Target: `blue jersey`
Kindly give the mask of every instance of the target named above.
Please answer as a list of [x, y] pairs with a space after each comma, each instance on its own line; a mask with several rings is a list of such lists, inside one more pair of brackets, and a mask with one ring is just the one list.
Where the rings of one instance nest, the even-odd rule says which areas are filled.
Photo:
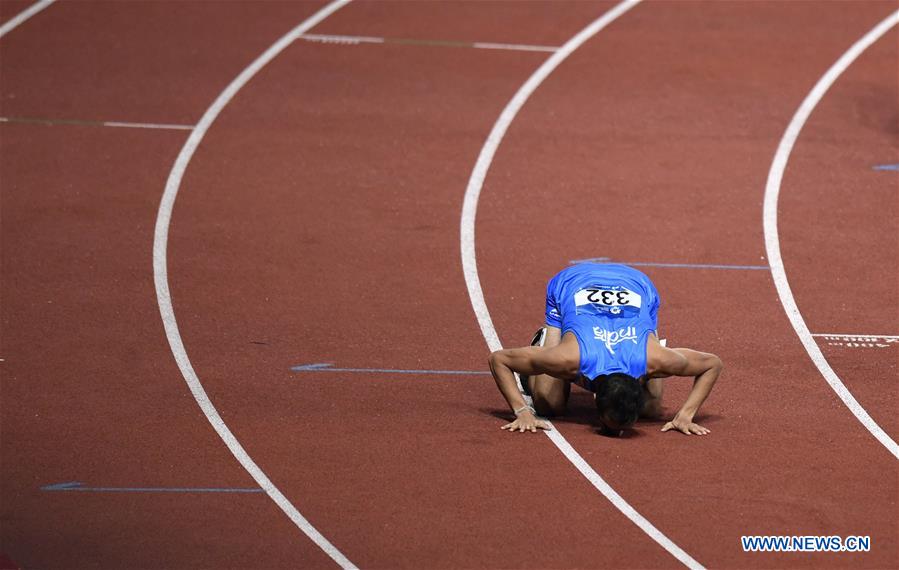
[[546, 308], [546, 324], [561, 329], [562, 333], [572, 332], [576, 338], [580, 349], [580, 372], [591, 386], [597, 376], [615, 373], [624, 373], [637, 378], [647, 373], [647, 344], [649, 336], [657, 330], [657, 314], [660, 303], [658, 292], [649, 278], [640, 271], [624, 265], [584, 263], [566, 268], [554, 276], [547, 285]]

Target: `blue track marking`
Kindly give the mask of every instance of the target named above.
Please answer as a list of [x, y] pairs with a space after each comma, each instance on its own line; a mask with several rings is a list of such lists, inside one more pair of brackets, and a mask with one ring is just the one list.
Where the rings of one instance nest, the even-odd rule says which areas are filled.
[[391, 373], [406, 374], [459, 375], [490, 375], [489, 371], [453, 370], [408, 369], [355, 368], [335, 368], [329, 363], [316, 363], [296, 366], [290, 368], [296, 372], [337, 372], [360, 373]]
[[873, 167], [873, 170], [882, 171], [899, 171], [899, 164], [886, 164], [884, 165], [878, 165]]
[[571, 260], [569, 264], [585, 263], [589, 262], [596, 263], [619, 263], [624, 265], [633, 266], [661, 267], [672, 268], [718, 269], [731, 270], [770, 270], [770, 267], [766, 265], [741, 265], [719, 264], [698, 264], [676, 263], [650, 262], [635, 262], [613, 261], [607, 257], [596, 257], [583, 259]]
[[263, 493], [263, 489], [259, 488], [214, 488], [192, 487], [86, 487], [83, 483], [76, 481], [47, 485], [40, 488], [43, 491], [67, 492], [71, 491], [82, 492], [125, 492], [148, 493], [176, 492], [177, 493]]

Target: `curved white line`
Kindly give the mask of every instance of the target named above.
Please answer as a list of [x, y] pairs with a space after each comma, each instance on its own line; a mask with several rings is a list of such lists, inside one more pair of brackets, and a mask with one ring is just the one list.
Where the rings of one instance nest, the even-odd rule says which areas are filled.
[[0, 27], [0, 39], [4, 36], [33, 16], [46, 8], [56, 0], [41, 0], [21, 12], [1, 26]]
[[785, 272], [780, 248], [777, 223], [777, 208], [782, 178], [791, 152], [795, 142], [811, 113], [833, 83], [865, 50], [899, 22], [899, 11], [896, 11], [871, 30], [846, 51], [820, 79], [801, 104], [788, 126], [779, 144], [769, 171], [764, 197], [763, 220], [765, 243], [774, 282], [783, 307], [795, 331], [813, 362], [838, 396], [856, 417], [895, 457], [899, 460], [899, 446], [870, 416], [849, 391], [829, 364], [813, 338], [796, 304]]
[[336, 0], [323, 8], [282, 37], [247, 67], [231, 82], [206, 111], [181, 150], [170, 173], [159, 208], [156, 222], [153, 252], [154, 278], [159, 309], [171, 349], [180, 370], [196, 401], [220, 437], [234, 456], [259, 485], [292, 521], [304, 533], [344, 569], [356, 569], [355, 565], [321, 534], [278, 489], [257, 464], [253, 461], [227, 426], [210, 400], [191, 364], [180, 335], [171, 300], [167, 274], [167, 241], [172, 211], [184, 173], [197, 147], [221, 111], [237, 93], [255, 74], [301, 35], [345, 5], [350, 0]]
[[[505, 107], [486, 140], [473, 170], [465, 194], [460, 225], [460, 241], [463, 271], [471, 303], [483, 335], [490, 350], [494, 351], [502, 348], [483, 296], [478, 273], [475, 248], [475, 221], [479, 197], [485, 178], [497, 149], [508, 127], [529, 97], [539, 86], [568, 56], [585, 42], [637, 4], [640, 0], [625, 0], [583, 29], [543, 63], [520, 88]], [[579, 470], [584, 477], [627, 517], [650, 537], [677, 559], [691, 569], [702, 569], [702, 565], [673, 542], [630, 505], [579, 455], [558, 430], [554, 429], [545, 433], [570, 462]]]

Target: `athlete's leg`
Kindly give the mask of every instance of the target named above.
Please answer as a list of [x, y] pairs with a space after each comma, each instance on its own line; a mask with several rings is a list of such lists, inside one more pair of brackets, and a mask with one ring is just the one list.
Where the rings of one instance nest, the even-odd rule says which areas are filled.
[[646, 381], [643, 387], [644, 395], [644, 403], [640, 415], [641, 417], [651, 419], [657, 419], [662, 417], [663, 413], [662, 405], [663, 391], [664, 386], [663, 382], [663, 378], [651, 378]]
[[[640, 413], [640, 417], [651, 419], [657, 419], [663, 416], [662, 402], [664, 385], [663, 378], [652, 378], [645, 381], [643, 387], [644, 403]], [[652, 333], [648, 342], [666, 346], [666, 340], [658, 338], [657, 333]], [[652, 310], [654, 323], [657, 330], [657, 318], [656, 313], [658, 309], [657, 293]]]
[[[543, 374], [526, 378], [528, 388], [532, 396], [534, 408], [539, 416], [552, 416], [561, 415], [565, 413], [570, 392], [570, 382]], [[544, 338], [543, 346], [550, 347], [560, 344], [561, 340], [561, 332], [558, 327], [546, 326], [546, 332]]]

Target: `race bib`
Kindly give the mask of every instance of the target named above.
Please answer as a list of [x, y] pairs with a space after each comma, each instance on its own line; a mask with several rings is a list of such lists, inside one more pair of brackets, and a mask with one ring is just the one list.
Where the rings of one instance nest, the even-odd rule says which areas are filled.
[[639, 310], [642, 305], [642, 298], [640, 294], [621, 286], [597, 286], [582, 289], [576, 292], [574, 297], [577, 313], [604, 313], [612, 315], [618, 315], [624, 312], [632, 313]]

